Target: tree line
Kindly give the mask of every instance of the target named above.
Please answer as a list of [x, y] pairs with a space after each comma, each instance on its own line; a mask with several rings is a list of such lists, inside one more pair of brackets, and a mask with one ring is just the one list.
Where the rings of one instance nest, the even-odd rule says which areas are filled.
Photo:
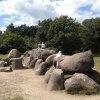
[[66, 16], [61, 16], [58, 18], [53, 19], [55, 20], [50, 19], [46, 19], [38, 22], [38, 25], [32, 26], [27, 26], [26, 24], [15, 27], [12, 22], [11, 24], [7, 26], [6, 30], [2, 33], [2, 31], [0, 31], [0, 53], [8, 53], [11, 49], [15, 48], [19, 50], [20, 52], [24, 52], [27, 50], [34, 49], [32, 48], [37, 48], [38, 43], [41, 41], [43, 41], [46, 45], [47, 48], [53, 49], [57, 51], [60, 50], [65, 54], [72, 54], [83, 51], [87, 49], [91, 49], [93, 53], [100, 53], [100, 18], [96, 18], [86, 19], [81, 23], [70, 17]]

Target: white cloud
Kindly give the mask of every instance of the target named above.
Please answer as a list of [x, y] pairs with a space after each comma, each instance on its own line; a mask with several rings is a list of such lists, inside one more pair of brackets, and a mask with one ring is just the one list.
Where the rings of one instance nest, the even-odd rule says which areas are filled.
[[34, 22], [34, 18], [32, 18], [25, 16], [21, 16], [19, 20], [15, 21], [14, 20], [14, 25], [17, 26], [23, 24], [27, 24], [28, 26], [35, 25], [33, 22]]
[[[0, 15], [2, 15], [7, 14], [12, 16], [11, 18], [4, 18], [4, 24], [8, 24], [12, 22], [16, 25], [21, 24], [33, 25], [37, 23], [39, 19], [40, 20], [41, 20], [49, 18], [55, 18], [57, 15], [58, 17], [57, 13], [49, 0], [8, 0], [6, 1], [2, 1], [0, 4], [1, 4], [0, 9]], [[13, 14], [17, 15], [19, 18], [19, 20], [14, 20], [14, 18]]]
[[6, 27], [0, 27], [0, 31], [1, 29], [3, 33], [5, 29], [6, 31]]
[[93, 11], [98, 12], [100, 13], [100, 0], [95, 0], [97, 1], [93, 4], [92, 9]]
[[[88, 6], [88, 5], [93, 5], [96, 2], [96, 0], [91, 0], [91, 1], [88, 1], [88, 0], [64, 0], [64, 1], [59, 1], [58, 3], [57, 1], [54, 2], [56, 3], [56, 7], [55, 8], [58, 14], [59, 13], [59, 15], [67, 15], [71, 17], [73, 17], [73, 18], [76, 17], [76, 18], [79, 18], [79, 15], [83, 19], [82, 15], [83, 16], [83, 14], [86, 14], [84, 13], [82, 14], [82, 13], [80, 14], [78, 12], [80, 7]], [[76, 16], [77, 14], [78, 16]], [[90, 8], [90, 9], [92, 9]], [[83, 11], [82, 11], [83, 12]]]
[[[85, 0], [4, 0], [0, 2], [0, 16], [6, 14], [10, 15], [12, 17], [8, 18], [9, 17], [5, 18], [1, 18], [3, 19], [3, 23], [6, 25], [12, 23], [17, 26], [18, 25], [25, 24], [29, 25], [33, 25], [39, 22], [37, 21], [39, 20], [43, 20], [43, 19], [59, 17], [61, 15], [67, 15], [73, 18], [75, 18], [80, 21], [81, 21], [87, 18], [96, 17], [100, 17], [100, 4], [99, 0], [89, 0], [91, 1]], [[80, 11], [80, 7], [88, 6], [89, 5], [90, 5], [88, 9], [90, 10], [88, 11], [85, 9], [81, 9]]]

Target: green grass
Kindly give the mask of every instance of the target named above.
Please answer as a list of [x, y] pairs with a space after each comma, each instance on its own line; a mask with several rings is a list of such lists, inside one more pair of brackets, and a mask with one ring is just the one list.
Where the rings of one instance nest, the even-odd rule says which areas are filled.
[[0, 58], [5, 58], [7, 55], [8, 54], [0, 54]]
[[83, 87], [85, 88], [81, 87], [80, 90], [78, 90], [72, 87], [73, 88], [69, 88], [67, 91], [68, 94], [74, 94], [72, 95], [76, 94], [85, 95], [89, 95], [96, 94], [94, 95], [99, 94], [100, 94], [100, 90], [96, 89], [91, 89], [87, 88]]
[[2, 100], [23, 100], [23, 97], [19, 96], [17, 97], [8, 97], [5, 99]]

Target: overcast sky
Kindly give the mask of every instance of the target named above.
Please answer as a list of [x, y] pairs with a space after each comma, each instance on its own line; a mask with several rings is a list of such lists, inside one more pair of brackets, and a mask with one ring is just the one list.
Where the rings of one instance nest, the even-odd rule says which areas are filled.
[[40, 21], [41, 21], [45, 19], [51, 18], [53, 19], [62, 15], [68, 15], [70, 17], [75, 18], [80, 22], [85, 19], [90, 18], [100, 17], [100, 0], [0, 0], [0, 30], [5, 30], [7, 25], [8, 26], [11, 22], [12, 23], [16, 26], [23, 24], [32, 25], [36, 25], [40, 19]]

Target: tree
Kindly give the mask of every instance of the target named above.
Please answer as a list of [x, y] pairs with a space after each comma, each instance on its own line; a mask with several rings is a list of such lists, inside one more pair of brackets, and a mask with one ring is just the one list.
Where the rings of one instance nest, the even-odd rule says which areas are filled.
[[77, 52], [83, 51], [84, 48], [88, 48], [92, 50], [95, 53], [100, 53], [100, 18], [91, 19], [87, 19], [85, 20], [81, 23], [77, 22], [76, 20], [71, 18], [67, 16], [61, 16], [58, 18], [53, 19], [55, 20], [50, 19], [46, 19], [42, 21], [39, 21], [38, 25], [34, 26], [21, 25], [16, 27], [11, 23], [11, 24], [6, 27], [8, 28], [4, 31], [3, 35], [1, 31], [0, 32], [0, 52], [5, 53], [7, 53], [10, 49], [15, 48], [19, 49], [22, 53], [23, 52], [29, 49], [36, 48], [39, 41], [41, 41], [45, 42], [46, 46], [47, 47], [51, 48], [57, 51], [60, 50], [65, 54], [73, 54]]
[[38, 29], [38, 27], [36, 26], [26, 26], [26, 24], [22, 25], [21, 25], [17, 27], [16, 28], [16, 33], [21, 36], [24, 37], [28, 36], [29, 37], [35, 38], [36, 33]]
[[2, 31], [0, 31], [0, 35], [2, 35]]
[[90, 47], [90, 48], [95, 54], [96, 52], [100, 53], [100, 18], [94, 18], [96, 19], [91, 18], [93, 19], [88, 19], [84, 20], [82, 24], [83, 24], [83, 25], [87, 31], [84, 35], [83, 41], [84, 39], [84, 45]]
[[14, 23], [12, 23], [8, 25], [6, 30], [5, 33], [10, 32], [10, 33], [14, 33], [15, 32], [15, 28], [13, 24]]
[[43, 42], [47, 41], [47, 37], [48, 31], [52, 22], [52, 20], [51, 19], [47, 19], [40, 22], [39, 20], [38, 31], [36, 34], [36, 40], [41, 41], [45, 41]]
[[80, 24], [73, 19], [68, 17], [69, 16], [61, 16], [60, 18], [56, 18], [52, 23], [50, 26], [47, 37], [49, 42], [51, 43], [48, 43], [48, 46], [51, 46], [57, 48], [58, 50], [62, 50], [64, 52], [62, 53], [69, 54], [75, 53], [75, 52], [80, 50], [81, 40], [79, 38], [79, 30]]
[[21, 52], [25, 51], [25, 47], [24, 49], [25, 44], [23, 40], [23, 38], [16, 34], [9, 33], [9, 36], [8, 34], [4, 34], [2, 37], [2, 39], [0, 47], [0, 52], [2, 53], [6, 53], [12, 49], [15, 48], [21, 51]]

